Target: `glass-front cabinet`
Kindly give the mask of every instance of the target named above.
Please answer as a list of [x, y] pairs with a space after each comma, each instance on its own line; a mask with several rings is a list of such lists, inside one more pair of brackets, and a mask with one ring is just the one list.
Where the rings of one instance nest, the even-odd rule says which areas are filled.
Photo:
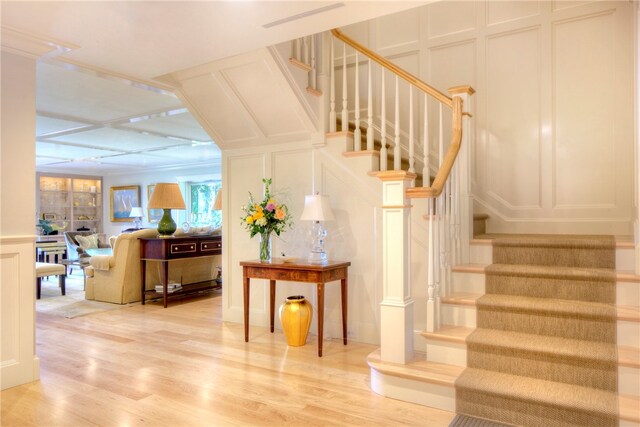
[[85, 230], [95, 232], [102, 232], [102, 178], [87, 176], [65, 176], [41, 173], [37, 175], [37, 219], [36, 224], [40, 226], [41, 231], [44, 224], [46, 228], [51, 224], [53, 229], [59, 230], [60, 235], [64, 231], [70, 231]]

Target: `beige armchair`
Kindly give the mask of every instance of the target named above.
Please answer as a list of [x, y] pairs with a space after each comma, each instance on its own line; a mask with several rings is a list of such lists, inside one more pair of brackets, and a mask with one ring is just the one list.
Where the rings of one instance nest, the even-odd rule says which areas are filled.
[[[113, 255], [99, 255], [91, 257], [90, 266], [85, 269], [86, 280], [85, 293], [85, 299], [122, 304], [141, 301], [141, 280], [140, 243], [139, 238], [152, 238], [157, 237], [157, 229], [144, 229], [128, 233], [124, 233], [117, 236], [113, 245]], [[220, 263], [210, 258], [205, 257], [172, 261], [169, 265], [169, 279], [185, 284], [214, 279], [217, 275], [216, 266]], [[159, 262], [147, 262], [146, 275], [146, 289], [152, 289], [160, 282], [161, 267]]]

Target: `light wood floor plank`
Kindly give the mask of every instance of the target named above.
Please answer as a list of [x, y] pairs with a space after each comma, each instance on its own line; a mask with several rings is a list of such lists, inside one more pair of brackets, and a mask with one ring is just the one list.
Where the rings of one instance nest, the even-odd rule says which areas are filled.
[[129, 306], [122, 309], [71, 319], [37, 313], [36, 351], [41, 360], [41, 380], [0, 392], [0, 425], [5, 426], [245, 426], [279, 425], [310, 426], [404, 425], [447, 426], [453, 417], [452, 413], [385, 398], [372, 392], [369, 386], [370, 372], [365, 359], [377, 347], [353, 342], [345, 347], [340, 340], [325, 340], [323, 358], [317, 358], [317, 337], [311, 336], [304, 347], [288, 347], [282, 333], [270, 334], [267, 329], [252, 326], [250, 343], [244, 343], [243, 325], [221, 322], [221, 294], [214, 294], [210, 297], [174, 302], [165, 310], [157, 303]]

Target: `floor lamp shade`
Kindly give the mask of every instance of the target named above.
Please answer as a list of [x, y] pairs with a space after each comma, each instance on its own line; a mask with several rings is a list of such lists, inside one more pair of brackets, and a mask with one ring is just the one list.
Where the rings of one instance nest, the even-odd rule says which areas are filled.
[[168, 237], [174, 234], [177, 227], [175, 221], [172, 219], [170, 209], [187, 209], [179, 187], [177, 183], [157, 183], [147, 206], [151, 209], [163, 209], [164, 213], [158, 224], [158, 231], [161, 237]]

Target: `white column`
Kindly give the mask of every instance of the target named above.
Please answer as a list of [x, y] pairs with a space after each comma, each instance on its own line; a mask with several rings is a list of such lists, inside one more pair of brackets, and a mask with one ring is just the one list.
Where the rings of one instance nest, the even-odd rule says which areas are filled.
[[382, 180], [383, 206], [383, 234], [382, 238], [383, 250], [382, 258], [383, 280], [383, 298], [381, 304], [381, 359], [386, 362], [406, 364], [412, 359], [414, 350], [413, 343], [413, 300], [411, 296], [410, 266], [410, 207], [409, 202], [405, 197], [405, 191], [410, 185], [416, 175], [402, 171], [389, 171], [385, 173], [379, 173], [378, 177]]
[[[473, 197], [471, 191], [471, 145], [473, 142], [473, 130], [470, 116], [465, 114], [462, 118], [462, 137], [460, 151], [456, 162], [459, 169], [459, 180], [458, 187], [459, 191], [460, 237], [460, 263], [464, 264], [469, 262], [470, 241], [473, 237]], [[463, 112], [472, 114], [471, 96], [476, 92], [471, 86], [462, 86], [449, 89], [450, 95], [454, 97], [461, 97], [463, 101], [462, 108]]]
[[635, 152], [636, 156], [635, 163], [635, 208], [634, 229], [635, 251], [635, 258], [636, 274], [640, 274], [640, 129], [639, 125], [640, 121], [640, 3], [634, 1], [635, 9], [635, 17], [634, 21], [635, 31], [635, 46], [636, 50], [635, 55], [635, 86], [636, 90], [635, 95], [636, 122], [635, 137]]
[[35, 352], [35, 254], [34, 250], [35, 232], [35, 128], [36, 62], [35, 57], [20, 56], [3, 50], [1, 61], [1, 86], [2, 98], [1, 105], [0, 168], [0, 191], [2, 198], [0, 209], [0, 269], [2, 273], [0, 297], [0, 334], [2, 338], [0, 368], [1, 377], [0, 386], [4, 389], [39, 379], [39, 360]]

